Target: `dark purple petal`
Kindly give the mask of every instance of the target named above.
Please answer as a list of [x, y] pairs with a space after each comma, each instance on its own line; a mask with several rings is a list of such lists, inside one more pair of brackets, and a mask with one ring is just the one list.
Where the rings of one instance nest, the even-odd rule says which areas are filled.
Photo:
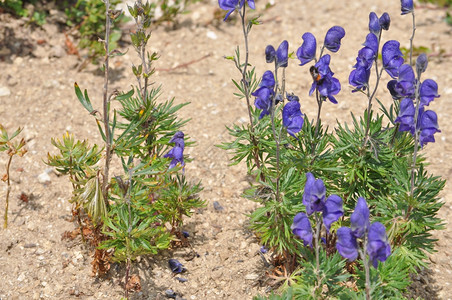
[[255, 8], [255, 4], [254, 0], [247, 0], [248, 6], [252, 9], [254, 10]]
[[309, 216], [314, 212], [319, 212], [323, 211], [325, 203], [326, 191], [325, 185], [321, 179], [316, 179], [312, 173], [308, 172], [306, 175], [307, 180], [306, 180], [302, 202], [306, 207], [306, 211]]
[[424, 53], [423, 53], [419, 55], [416, 61], [416, 70], [418, 74], [425, 72], [428, 64], [428, 59], [426, 54]]
[[290, 94], [286, 92], [286, 98], [290, 101], [299, 101], [299, 97], [292, 93], [290, 93]]
[[350, 218], [351, 225], [351, 229], [353, 233], [356, 238], [360, 238], [364, 235], [368, 228], [370, 224], [369, 217], [369, 209], [367, 205], [366, 201], [363, 197], [359, 197], [356, 205], [355, 209]]
[[426, 143], [431, 142], [435, 142], [434, 135], [435, 133], [440, 132], [437, 120], [437, 116], [435, 112], [430, 110], [423, 112], [421, 108], [419, 114], [419, 122], [418, 122], [420, 130], [420, 136], [419, 134], [420, 144], [422, 148]]
[[345, 31], [342, 27], [338, 26], [332, 26], [334, 27], [330, 28], [326, 34], [324, 42], [325, 49], [326, 48], [332, 52], [337, 52], [340, 48], [341, 44], [341, 40], [345, 35]]
[[336, 78], [332, 77], [331, 73], [330, 73], [321, 80], [317, 87], [319, 91], [319, 94], [324, 97], [329, 99], [332, 103], [337, 104], [337, 101], [334, 96], [340, 92], [341, 88], [340, 81]]
[[326, 229], [328, 233], [330, 232], [330, 228], [332, 223], [336, 222], [344, 213], [342, 203], [342, 198], [336, 195], [332, 195], [327, 198], [323, 212], [323, 222]]
[[394, 40], [390, 40], [384, 44], [382, 50], [382, 54], [383, 66], [389, 75], [393, 78], [398, 77], [398, 72], [400, 67], [404, 61], [402, 52], [400, 50], [400, 43]]
[[356, 61], [358, 62], [352, 67], [357, 68], [362, 67], [366, 69], [370, 70], [372, 66], [376, 56], [376, 52], [375, 52], [371, 49], [367, 47], [363, 47], [358, 53], [358, 55]]
[[387, 87], [391, 95], [394, 100], [398, 100], [402, 98], [398, 95], [398, 94], [395, 89], [395, 85], [397, 84], [397, 80], [393, 79], [395, 80], [390, 80], [387, 85]]
[[369, 255], [370, 260], [375, 268], [379, 267], [378, 266], [378, 261], [384, 262], [391, 253], [391, 248], [388, 242], [385, 226], [379, 222], [375, 222], [370, 225], [368, 233], [367, 248], [367, 252]]
[[388, 13], [386, 11], [385, 14], [384, 12], [380, 18], [379, 17], [379, 21], [380, 27], [384, 30], [388, 30], [390, 26], [390, 17]]
[[300, 110], [300, 104], [299, 102], [295, 100], [296, 101], [290, 101], [284, 106], [282, 114], [283, 118], [283, 125], [287, 128], [287, 132], [292, 136], [296, 138], [298, 138], [294, 135], [300, 131], [301, 131], [303, 124], [304, 121], [303, 116]]
[[182, 264], [176, 259], [169, 259], [168, 263], [170, 268], [171, 269], [173, 273], [181, 273], [185, 271], [187, 271], [186, 270]]
[[355, 237], [351, 229], [347, 227], [342, 227], [337, 230], [337, 238], [336, 247], [338, 251], [343, 257], [348, 259], [350, 261], [354, 261], [358, 256], [358, 245]]
[[350, 73], [349, 80], [350, 85], [354, 86], [356, 88], [351, 92], [355, 92], [359, 90], [366, 90], [368, 83], [370, 75], [370, 69], [366, 69], [365, 67], [358, 67], [358, 68], [354, 70]]
[[311, 225], [309, 219], [304, 212], [299, 212], [294, 218], [293, 224], [291, 226], [292, 232], [302, 240], [303, 240], [305, 246], [308, 245], [312, 248], [312, 239], [313, 237]]
[[437, 98], [441, 96], [439, 95], [438, 94], [438, 86], [437, 84], [434, 80], [428, 79], [424, 81], [423, 81], [420, 88], [420, 104], [423, 106], [428, 106], [430, 102], [434, 100], [434, 98]]
[[254, 103], [257, 108], [262, 110], [259, 119], [263, 118], [265, 115], [269, 115], [270, 113], [272, 102], [271, 98], [273, 94], [273, 90], [264, 86], [259, 88], [254, 92], [251, 94], [256, 97], [255, 101]]
[[276, 52], [277, 62], [277, 66], [280, 67], [287, 67], [288, 65], [288, 43], [285, 39], [279, 46]]
[[369, 31], [375, 35], [375, 36], [379, 36], [381, 29], [381, 28], [378, 17], [375, 12], [371, 12], [369, 15]]
[[370, 48], [374, 53], [374, 57], [378, 51], [379, 44], [378, 39], [376, 35], [372, 33], [370, 33], [366, 36], [366, 40], [363, 45], [366, 47]]
[[414, 134], [414, 123], [415, 109], [414, 104], [412, 100], [408, 98], [404, 98], [400, 103], [400, 108], [398, 117], [395, 120], [396, 123], [400, 123], [399, 131], [403, 132], [404, 131], [408, 131]]
[[184, 133], [181, 131], [179, 131], [175, 133], [175, 134], [169, 142], [170, 143], [175, 143], [175, 147], [176, 146], [183, 148], [184, 148], [185, 144], [184, 143]]
[[297, 52], [297, 56], [300, 61], [300, 65], [302, 66], [311, 61], [315, 58], [317, 45], [316, 42], [315, 36], [311, 33], [309, 32], [305, 32], [302, 37], [303, 41], [302, 45], [298, 48]]
[[[218, 2], [221, 9], [226, 10], [228, 10], [228, 12], [225, 17], [224, 20], [225, 22], [229, 16], [239, 5], [239, 0], [219, 0]], [[241, 3], [240, 6], [241, 8], [243, 5], [243, 3]]]
[[413, 69], [410, 65], [406, 64], [403, 64], [399, 69], [397, 84], [395, 84], [394, 88], [396, 92], [400, 97], [404, 97], [413, 98], [415, 97], [415, 92], [416, 80], [415, 75]]
[[183, 150], [185, 150], [181, 147], [175, 146], [165, 155], [164, 154], [164, 158], [172, 158], [172, 161], [170, 162], [169, 169], [173, 168], [174, 167], [179, 163], [183, 166], [185, 165], [183, 157]]
[[275, 85], [275, 78], [273, 72], [272, 72], [268, 70], [263, 74], [262, 79], [260, 85], [260, 87], [266, 87], [269, 89], [273, 89]]
[[332, 57], [328, 54], [324, 55], [323, 55], [315, 65], [315, 70], [319, 73], [321, 77], [320, 79], [329, 74], [333, 75], [333, 74], [329, 66], [331, 58]]
[[413, 0], [401, 0], [401, 9], [402, 13], [400, 14], [404, 15], [409, 13], [413, 11]]
[[267, 63], [272, 63], [276, 58], [276, 51], [272, 45], [268, 45], [265, 50], [266, 60]]

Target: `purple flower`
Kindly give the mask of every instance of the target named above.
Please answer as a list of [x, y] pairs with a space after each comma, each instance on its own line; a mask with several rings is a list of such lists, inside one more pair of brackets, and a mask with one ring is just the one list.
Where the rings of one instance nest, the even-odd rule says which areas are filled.
[[415, 110], [414, 104], [412, 100], [408, 98], [404, 98], [400, 103], [400, 108], [398, 117], [395, 120], [396, 123], [400, 123], [399, 131], [403, 132], [404, 131], [408, 131], [412, 133], [413, 135], [415, 130], [414, 126], [414, 122]]
[[379, 22], [379, 19], [376, 13], [375, 12], [371, 12], [369, 15], [369, 31], [375, 35], [375, 36], [379, 36], [381, 30], [381, 26]]
[[375, 57], [378, 50], [379, 44], [378, 39], [376, 35], [372, 33], [369, 33], [366, 37], [366, 39], [363, 45], [368, 48], [370, 48], [373, 52]]
[[263, 244], [260, 249], [260, 251], [263, 255], [264, 254], [268, 252], [268, 250]]
[[251, 94], [256, 97], [254, 104], [257, 108], [262, 110], [261, 115], [260, 113], [259, 119], [263, 118], [265, 115], [269, 115], [271, 110], [272, 102], [272, 97], [275, 95], [273, 90], [275, 85], [275, 81], [274, 74], [270, 71], [266, 71], [263, 75], [259, 88]]
[[326, 229], [329, 234], [331, 224], [337, 221], [344, 213], [342, 205], [342, 198], [336, 195], [331, 195], [327, 198], [323, 211], [323, 222]]
[[337, 102], [333, 95], [338, 94], [341, 89], [341, 86], [339, 80], [331, 76], [334, 74], [331, 70], [329, 66], [330, 60], [330, 55], [326, 55], [322, 56], [316, 64], [309, 69], [313, 78], [313, 82], [310, 89], [309, 94], [311, 96], [313, 92], [317, 89], [320, 95], [324, 98], [328, 98], [331, 102], [336, 104]]
[[305, 246], [308, 245], [312, 248], [312, 239], [313, 237], [311, 225], [309, 219], [304, 212], [299, 212], [294, 218], [293, 224], [291, 226], [292, 232], [302, 240], [303, 240]]
[[306, 181], [302, 201], [306, 208], [307, 215], [311, 215], [314, 212], [319, 212], [323, 211], [325, 206], [326, 190], [324, 183], [321, 179], [316, 179], [312, 173], [309, 172], [305, 174], [307, 179]]
[[350, 218], [351, 226], [351, 230], [353, 231], [353, 235], [357, 238], [360, 238], [364, 236], [364, 235], [367, 231], [370, 224], [369, 217], [369, 209], [367, 205], [366, 201], [363, 197], [359, 197], [356, 205], [355, 209]]
[[375, 222], [370, 225], [368, 233], [367, 248], [367, 252], [371, 261], [373, 266], [376, 268], [378, 267], [378, 261], [384, 262], [391, 253], [391, 248], [388, 242], [386, 233], [384, 225], [378, 222]]
[[401, 0], [401, 9], [402, 13], [400, 14], [404, 15], [409, 13], [413, 11], [413, 0]]
[[337, 230], [337, 238], [336, 247], [338, 251], [343, 257], [348, 259], [350, 261], [354, 261], [358, 256], [358, 246], [356, 238], [353, 233], [351, 229], [347, 227], [342, 227]]
[[418, 125], [420, 132], [419, 141], [422, 148], [426, 143], [431, 142], [435, 142], [434, 133], [440, 132], [437, 120], [437, 116], [435, 112], [430, 110], [424, 112], [422, 107], [420, 108]]
[[303, 41], [302, 45], [299, 47], [296, 54], [301, 63], [299, 64], [302, 66], [311, 61], [315, 58], [317, 45], [316, 44], [316, 40], [313, 34], [309, 32], [305, 32], [302, 37]]
[[174, 167], [179, 163], [183, 166], [185, 165], [183, 157], [184, 145], [185, 147], [184, 140], [184, 134], [182, 131], [178, 131], [169, 142], [170, 143], [175, 143], [175, 145], [168, 153], [164, 155], [164, 158], [172, 158], [172, 161], [170, 162], [169, 169], [173, 168]]
[[376, 56], [376, 54], [373, 50], [368, 47], [363, 47], [365, 48], [360, 49], [358, 53], [358, 55], [356, 59], [357, 63], [352, 67], [357, 68], [362, 67], [368, 70], [370, 70], [372, 66]]
[[[229, 16], [234, 10], [242, 8], [244, 4], [245, 0], [241, 0], [239, 4], [239, 0], [218, 0], [219, 5], [221, 9], [225, 10], [229, 10], [228, 11], [224, 19], [225, 22]], [[247, 0], [248, 5], [251, 9], [255, 9], [255, 5], [254, 0]]]
[[390, 25], [390, 17], [388, 13], [386, 11], [385, 14], [384, 12], [380, 18], [379, 17], [379, 21], [380, 27], [384, 30], [388, 30]]
[[[282, 113], [283, 121], [283, 125], [287, 128], [287, 132], [292, 136], [298, 139], [295, 134], [301, 131], [304, 122], [303, 115], [300, 109], [300, 103], [296, 100], [289, 101], [284, 107]], [[296, 96], [290, 96], [293, 98], [299, 98]]]
[[403, 64], [399, 69], [398, 79], [396, 84], [394, 86], [394, 90], [398, 95], [401, 98], [407, 97], [413, 99], [415, 96], [416, 79], [415, 76], [413, 69], [410, 65], [406, 64]]
[[345, 36], [345, 31], [342, 27], [338, 26], [334, 26], [328, 30], [325, 37], [324, 42], [324, 47], [325, 47], [332, 52], [337, 52], [340, 48], [341, 43], [341, 39]]
[[370, 75], [370, 69], [364, 68], [366, 67], [359, 66], [359, 67], [351, 72], [349, 77], [349, 81], [350, 85], [354, 86], [356, 88], [351, 92], [355, 92], [359, 90], [366, 90], [368, 83]]
[[267, 70], [263, 75], [260, 83], [260, 87], [266, 87], [270, 89], [273, 89], [275, 85], [275, 79], [274, 75], [272, 71]]
[[424, 72], [425, 72], [428, 64], [428, 59], [426, 54], [424, 53], [423, 53], [419, 55], [416, 61], [416, 71], [418, 75], [419, 75]]
[[170, 268], [171, 269], [173, 273], [181, 273], [187, 270], [186, 269], [177, 259], [169, 259], [168, 263]]
[[402, 53], [400, 50], [400, 42], [393, 40], [391, 40], [386, 42], [383, 46], [382, 50], [382, 54], [383, 66], [389, 75], [393, 78], [398, 77], [398, 72], [400, 67], [404, 61]]
[[276, 58], [276, 52], [273, 46], [272, 45], [268, 45], [265, 50], [266, 60], [267, 63], [272, 63]]
[[420, 87], [419, 94], [420, 92], [420, 105], [424, 106], [428, 106], [430, 102], [434, 100], [434, 98], [437, 98], [441, 96], [439, 95], [438, 94], [438, 86], [437, 84], [434, 80], [428, 79], [424, 81], [423, 81]]
[[288, 43], [285, 39], [279, 46], [277, 50], [276, 51], [277, 67], [287, 67], [288, 65]]

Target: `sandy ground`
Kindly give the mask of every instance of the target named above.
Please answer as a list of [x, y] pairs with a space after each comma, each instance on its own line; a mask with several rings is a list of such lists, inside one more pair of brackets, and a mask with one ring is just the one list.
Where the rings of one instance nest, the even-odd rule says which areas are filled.
[[[78, 239], [72, 241], [60, 240], [65, 231], [72, 230], [70, 198], [71, 188], [67, 178], [59, 177], [43, 163], [48, 152], [56, 152], [50, 142], [51, 137], [59, 138], [67, 131], [82, 139], [88, 138], [92, 143], [101, 141], [94, 121], [77, 101], [73, 89], [74, 81], [90, 93], [94, 107], [101, 107], [103, 76], [92, 66], [77, 72], [78, 57], [66, 53], [64, 36], [57, 26], [51, 23], [44, 25], [42, 29], [24, 26], [24, 22], [0, 14], [0, 92], [0, 122], [11, 131], [19, 126], [24, 127], [22, 135], [28, 141], [26, 157], [13, 160], [10, 220], [8, 229], [0, 231], [0, 299], [118, 299], [124, 294], [120, 284], [124, 269], [113, 264], [108, 279], [102, 280], [91, 277], [90, 252], [84, 249]], [[237, 44], [243, 45], [243, 38], [238, 24], [212, 22], [216, 1], [191, 6], [191, 13], [182, 16], [180, 26], [174, 31], [161, 27], [153, 32], [150, 50], [161, 54], [155, 66], [158, 70], [153, 79], [163, 87], [162, 99], [175, 98], [177, 103], [192, 102], [180, 112], [181, 118], [192, 118], [185, 130], [198, 145], [185, 151], [194, 161], [186, 167], [186, 175], [193, 181], [202, 180], [204, 189], [200, 196], [207, 201], [207, 207], [186, 221], [186, 228], [191, 234], [190, 241], [200, 257], [188, 261], [189, 250], [166, 251], [154, 257], [140, 259], [133, 271], [141, 276], [142, 291], [133, 295], [132, 299], [165, 299], [164, 291], [170, 288], [186, 299], [250, 299], [258, 293], [265, 293], [266, 287], [259, 284], [266, 270], [257, 252], [260, 246], [252, 233], [247, 228], [247, 215], [255, 208], [255, 204], [239, 197], [248, 185], [245, 166], [228, 167], [229, 155], [214, 146], [228, 139], [224, 125], [246, 121], [247, 115], [245, 103], [234, 98], [231, 79], [239, 77], [231, 62], [223, 59], [223, 55], [231, 55]], [[337, 97], [339, 105], [327, 103], [322, 112], [323, 121], [331, 127], [338, 121], [350, 121], [350, 111], [360, 115], [368, 104], [365, 98], [351, 93], [347, 83], [357, 52], [367, 33], [368, 13], [373, 10], [379, 15], [386, 11], [392, 19], [390, 30], [384, 33], [383, 40], [398, 39], [405, 48], [409, 46], [411, 18], [400, 14], [399, 1], [326, 1], [293, 0], [279, 2], [272, 8], [264, 10], [266, 2], [257, 1], [257, 10], [262, 16], [263, 25], [253, 28], [250, 39], [250, 62], [256, 66], [257, 75], [267, 70], [263, 53], [267, 44], [278, 45], [284, 39], [289, 41], [291, 51], [295, 51], [302, 43], [301, 35], [309, 30], [321, 41], [330, 26], [339, 25], [345, 28], [346, 34], [339, 53], [332, 55], [331, 67], [342, 83], [342, 91]], [[431, 57], [425, 77], [438, 81], [440, 97], [430, 105], [438, 114], [441, 133], [436, 136], [438, 141], [425, 147], [432, 173], [449, 180], [452, 175], [452, 145], [450, 141], [452, 126], [448, 125], [452, 111], [450, 103], [452, 59], [448, 55], [452, 52], [451, 29], [443, 20], [445, 11], [419, 7], [417, 12], [417, 27], [415, 45], [428, 47], [436, 57]], [[452, 227], [449, 222], [452, 190], [449, 182], [441, 195], [445, 203], [439, 214], [446, 222], [446, 230], [436, 233], [438, 253], [431, 255], [432, 276], [422, 279], [426, 286], [437, 285], [439, 299], [452, 299], [452, 271], [451, 257]], [[299, 95], [303, 112], [312, 119], [316, 112], [316, 102], [307, 95], [311, 82], [307, 67], [299, 67], [297, 60], [292, 60], [287, 70], [287, 89]], [[129, 66], [138, 59], [131, 48], [127, 55], [113, 61], [111, 87], [126, 90], [135, 83]], [[173, 278], [166, 261], [173, 257], [179, 259], [189, 271], [183, 275], [189, 282], [182, 283]], [[377, 96], [389, 104], [389, 94], [382, 88]], [[47, 171], [51, 182], [41, 183], [37, 176]], [[17, 198], [22, 192], [32, 197], [27, 205]], [[6, 189], [3, 183], [0, 189], [2, 215]], [[222, 212], [215, 211], [212, 204], [216, 200], [226, 209]], [[5, 155], [0, 155], [0, 167], [7, 161]], [[199, 60], [184, 67], [177, 66]]]

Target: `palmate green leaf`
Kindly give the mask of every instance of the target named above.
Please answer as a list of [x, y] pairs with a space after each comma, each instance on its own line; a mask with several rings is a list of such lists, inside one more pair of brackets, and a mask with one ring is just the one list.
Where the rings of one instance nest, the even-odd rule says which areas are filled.
[[88, 96], [87, 90], [85, 90], [84, 95], [82, 93], [77, 83], [75, 81], [74, 86], [75, 92], [78, 99], [85, 109], [87, 109], [89, 113], [91, 113], [93, 112], [93, 108], [90, 100]]

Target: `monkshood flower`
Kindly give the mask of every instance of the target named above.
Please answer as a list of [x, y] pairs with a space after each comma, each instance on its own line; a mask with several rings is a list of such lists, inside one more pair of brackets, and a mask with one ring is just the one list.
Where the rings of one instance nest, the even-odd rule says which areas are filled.
[[381, 27], [378, 16], [377, 15], [375, 12], [371, 12], [369, 15], [369, 31], [374, 34], [374, 35], [379, 36], [381, 29]]
[[178, 131], [169, 142], [170, 143], [175, 143], [175, 145], [168, 153], [164, 155], [164, 158], [172, 158], [172, 160], [169, 166], [169, 170], [170, 169], [174, 167], [179, 163], [183, 166], [185, 165], [183, 157], [183, 153], [185, 145], [184, 142], [184, 134], [182, 131]]
[[391, 248], [387, 239], [386, 230], [383, 224], [375, 222], [370, 225], [368, 233], [367, 248], [367, 252], [369, 255], [370, 260], [373, 266], [376, 268], [378, 267], [378, 261], [384, 262], [391, 253]]
[[297, 96], [293, 95], [287, 95], [288, 100], [289, 99], [288, 103], [284, 106], [282, 114], [284, 127], [286, 127], [288, 133], [292, 136], [298, 139], [295, 134], [301, 131], [304, 122], [303, 115], [300, 109], [300, 104]]
[[342, 27], [338, 26], [334, 26], [328, 30], [325, 37], [324, 42], [324, 47], [331, 51], [332, 52], [337, 52], [340, 48], [341, 44], [341, 40], [345, 35], [345, 31]]
[[270, 62], [276, 61], [276, 66], [277, 68], [282, 67], [287, 67], [288, 65], [288, 49], [289, 45], [287, 41], [285, 39], [279, 46], [277, 50], [275, 51], [274, 47], [272, 45], [268, 45], [265, 50], [266, 60], [267, 63], [272, 63]]
[[400, 14], [404, 15], [412, 12], [414, 8], [413, 5], [413, 0], [401, 0], [401, 9], [402, 13]]
[[350, 85], [354, 86], [356, 88], [351, 91], [355, 92], [360, 90], [364, 90], [363, 91], [368, 87], [368, 83], [370, 76], [370, 69], [368, 69], [362, 66], [359, 66], [359, 67], [351, 72], [349, 77], [349, 81]]
[[187, 270], [186, 269], [177, 259], [169, 259], [168, 263], [170, 268], [171, 269], [173, 273], [181, 273]]
[[410, 65], [406, 64], [403, 64], [399, 69], [399, 73], [398, 77], [397, 82], [394, 86], [394, 90], [397, 95], [401, 98], [407, 97], [412, 99], [415, 97], [416, 81], [415, 75], [413, 69]]
[[269, 115], [271, 110], [272, 102], [272, 97], [275, 95], [273, 90], [275, 85], [275, 81], [274, 74], [270, 71], [266, 71], [263, 76], [261, 81], [260, 86], [256, 91], [251, 94], [256, 97], [255, 101], [255, 105], [257, 108], [262, 110], [261, 115], [260, 113], [259, 119], [263, 118], [265, 115]]
[[434, 100], [434, 98], [437, 98], [441, 96], [438, 93], [438, 86], [436, 82], [434, 80], [430, 79], [426, 79], [426, 80], [422, 82], [419, 92], [420, 96], [420, 105], [423, 106], [428, 106], [430, 102]]
[[300, 66], [302, 66], [311, 61], [315, 58], [317, 45], [316, 42], [315, 36], [311, 33], [309, 32], [305, 32], [302, 37], [303, 41], [302, 45], [298, 48], [297, 52], [297, 56], [300, 61]]
[[388, 13], [386, 12], [382, 14], [383, 15], [379, 18], [379, 22], [381, 29], [388, 31], [387, 30], [389, 29], [390, 25], [390, 17]]
[[309, 172], [305, 174], [307, 179], [306, 181], [302, 201], [306, 208], [307, 215], [310, 215], [315, 212], [319, 212], [323, 211], [325, 205], [326, 197], [326, 188], [323, 181], [320, 179], [316, 179], [312, 173]]
[[273, 63], [276, 58], [276, 51], [272, 45], [268, 45], [265, 50], [266, 62], [269, 63]]
[[431, 142], [435, 142], [434, 133], [440, 132], [437, 120], [437, 116], [435, 112], [430, 110], [424, 112], [424, 108], [420, 108], [418, 119], [418, 125], [420, 132], [419, 137], [419, 141], [422, 148], [426, 143]]
[[370, 224], [369, 217], [369, 211], [365, 198], [359, 197], [355, 210], [351, 217], [351, 228], [345, 227], [338, 228], [336, 247], [340, 254], [351, 261], [355, 260], [358, 256], [359, 251], [357, 239], [359, 238], [363, 240], [365, 244], [364, 247], [373, 265], [376, 269], [378, 265], [378, 261], [384, 262], [391, 253], [391, 249], [386, 234], [385, 228], [381, 223], [377, 222]]
[[310, 97], [316, 89], [320, 92], [319, 93], [323, 98], [327, 98], [333, 103], [337, 104], [337, 101], [334, 97], [334, 95], [338, 94], [341, 89], [340, 81], [332, 76], [334, 75], [329, 66], [331, 56], [328, 54], [323, 56], [322, 56], [316, 64], [309, 69], [313, 78], [313, 82], [310, 89], [309, 93]]
[[399, 129], [399, 131], [403, 132], [404, 131], [409, 131], [413, 136], [415, 131], [414, 124], [415, 109], [414, 104], [412, 100], [408, 98], [404, 98], [400, 103], [400, 108], [398, 117], [395, 120], [395, 122], [400, 124]]
[[348, 259], [350, 261], [354, 261], [358, 256], [358, 244], [356, 238], [353, 234], [351, 229], [348, 227], [342, 227], [337, 230], [337, 236], [336, 247], [338, 251], [343, 257]]
[[329, 234], [330, 231], [331, 224], [337, 221], [344, 214], [343, 207], [342, 198], [341, 198], [337, 195], [331, 195], [327, 198], [323, 211], [323, 222], [326, 229]]
[[390, 40], [385, 43], [382, 48], [382, 56], [383, 66], [387, 73], [393, 78], [398, 77], [398, 72], [404, 61], [402, 52], [400, 50], [400, 43], [394, 40]]
[[428, 65], [428, 59], [426, 54], [424, 53], [423, 53], [419, 55], [416, 61], [416, 71], [418, 75], [418, 77], [421, 73], [425, 72]]
[[[219, 0], [218, 2], [221, 9], [225, 10], [229, 10], [225, 17], [224, 20], [225, 22], [229, 16], [233, 11], [237, 9], [241, 9], [243, 7], [245, 0]], [[255, 9], [255, 5], [254, 0], [247, 0], [248, 5], [251, 9]]]
[[308, 217], [307, 217], [305, 213], [301, 212], [294, 217], [293, 225], [292, 223], [291, 228], [292, 232], [302, 240], [305, 246], [308, 245], [312, 248], [312, 240], [313, 236], [311, 224]]

